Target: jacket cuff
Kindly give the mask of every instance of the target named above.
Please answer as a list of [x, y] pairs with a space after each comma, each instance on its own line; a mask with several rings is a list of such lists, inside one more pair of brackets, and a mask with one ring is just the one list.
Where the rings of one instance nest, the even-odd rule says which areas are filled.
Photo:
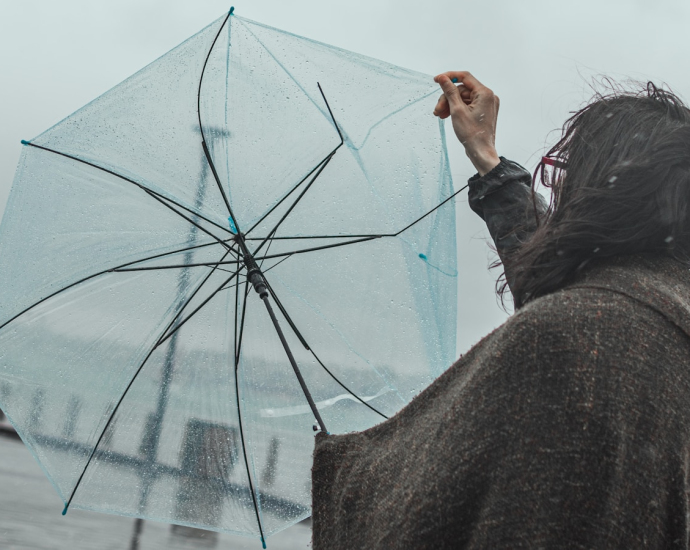
[[481, 176], [477, 173], [468, 180], [470, 195], [478, 198], [482, 198], [487, 195], [496, 191], [506, 183], [516, 181], [523, 184], [527, 187], [531, 187], [531, 174], [524, 168], [520, 165], [501, 156], [499, 164], [483, 176]]

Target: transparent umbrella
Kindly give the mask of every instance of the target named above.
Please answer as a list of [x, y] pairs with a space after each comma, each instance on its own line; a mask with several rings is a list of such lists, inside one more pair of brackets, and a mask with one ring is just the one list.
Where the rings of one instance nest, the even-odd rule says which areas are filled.
[[438, 92], [430, 77], [237, 17], [231, 12], [30, 142], [24, 148], [0, 231], [0, 404], [68, 507], [76, 507], [264, 538], [310, 515], [310, 470], [314, 429], [340, 433], [368, 428], [395, 413], [448, 366], [455, 357], [457, 267], [453, 197], [442, 126], [431, 114]]

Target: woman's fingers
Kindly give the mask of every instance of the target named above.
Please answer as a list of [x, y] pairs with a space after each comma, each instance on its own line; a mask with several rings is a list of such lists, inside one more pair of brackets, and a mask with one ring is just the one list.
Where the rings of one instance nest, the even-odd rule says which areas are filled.
[[[450, 115], [450, 107], [448, 103], [448, 99], [446, 96], [446, 90], [438, 100], [434, 109], [434, 115], [441, 118], [448, 118]], [[472, 103], [472, 92], [461, 84], [455, 87], [460, 95], [460, 98], [465, 105]], [[455, 91], [451, 93], [455, 95]], [[451, 88], [445, 88], [449, 90]], [[443, 86], [441, 86], [442, 90]]]
[[436, 76], [435, 80], [440, 86], [447, 102], [449, 110], [451, 113], [455, 110], [461, 109], [465, 107], [464, 103], [461, 97], [460, 91], [456, 85], [452, 82], [451, 78], [444, 74]]
[[449, 71], [437, 76], [435, 79], [436, 82], [439, 82], [438, 78], [441, 76], [447, 76], [451, 81], [455, 79], [459, 83], [463, 84], [470, 92], [476, 89], [485, 87], [482, 83], [477, 80], [470, 72], [466, 71]]
[[434, 79], [442, 89], [443, 93], [434, 110], [434, 114], [442, 118], [451, 118], [454, 131], [457, 137], [464, 147], [467, 154], [477, 168], [480, 173], [484, 173], [499, 162], [495, 147], [495, 135], [499, 101], [491, 89], [485, 86], [467, 71], [451, 71], [437, 75]]
[[439, 99], [434, 109], [433, 114], [443, 119], [447, 118], [451, 114], [449, 109], [447, 99], [443, 93], [439, 98]]
[[[434, 115], [444, 119], [450, 116], [450, 110], [447, 98], [446, 98], [445, 93], [440, 96], [433, 112]], [[461, 100], [466, 106], [472, 103], [471, 92], [465, 87], [461, 85], [460, 86], [456, 86], [459, 91]]]

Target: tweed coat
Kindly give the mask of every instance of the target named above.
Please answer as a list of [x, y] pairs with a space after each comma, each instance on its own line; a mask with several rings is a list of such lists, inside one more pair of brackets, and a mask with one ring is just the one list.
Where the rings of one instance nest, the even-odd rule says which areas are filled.
[[313, 545], [315, 549], [411, 548], [689, 548], [690, 526], [690, 270], [673, 259], [651, 256], [631, 256], [588, 265], [576, 282], [527, 304], [475, 346], [393, 418], [364, 432], [342, 435], [317, 434], [313, 471]]

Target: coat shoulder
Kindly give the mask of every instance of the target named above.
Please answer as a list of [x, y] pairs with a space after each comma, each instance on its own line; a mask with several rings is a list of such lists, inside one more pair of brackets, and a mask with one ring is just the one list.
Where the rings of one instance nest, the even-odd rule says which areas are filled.
[[[636, 375], [641, 382], [653, 377], [670, 382], [680, 379], [690, 390], [690, 370], [685, 367], [690, 359], [690, 336], [673, 319], [657, 308], [624, 293], [606, 288], [571, 287], [540, 298], [518, 311], [497, 331], [484, 352], [501, 361], [492, 361], [499, 369], [514, 372], [518, 364], [520, 375], [514, 382], [524, 386], [525, 378], [546, 388], [556, 381], [561, 385], [588, 377], [601, 381]], [[487, 361], [485, 356], [481, 362], [486, 365]]]

